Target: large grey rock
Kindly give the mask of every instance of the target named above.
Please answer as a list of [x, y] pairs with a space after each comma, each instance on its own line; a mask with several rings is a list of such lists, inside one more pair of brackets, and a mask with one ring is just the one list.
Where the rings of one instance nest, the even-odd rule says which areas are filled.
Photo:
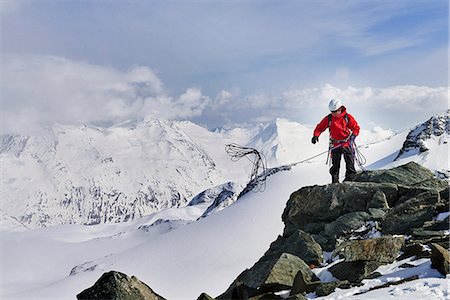
[[450, 255], [449, 250], [448, 250], [437, 244], [433, 243], [431, 245], [430, 243], [431, 253], [431, 257], [432, 267], [436, 269], [441, 273], [444, 275], [450, 274]]
[[77, 295], [77, 300], [106, 300], [104, 299], [113, 300], [164, 300], [164, 298], [157, 294], [148, 286], [135, 277], [129, 277], [125, 274], [111, 270], [110, 272], [104, 273], [94, 285]]
[[382, 236], [384, 237], [361, 240], [353, 240], [346, 242], [340, 246], [338, 253], [344, 257], [346, 262], [357, 261], [374, 261], [382, 263], [391, 263], [400, 255], [400, 251], [404, 245], [404, 236]]
[[263, 256], [269, 257], [273, 257], [277, 258], [283, 253], [289, 253], [296, 256], [300, 258], [308, 264], [316, 265], [320, 265], [323, 261], [323, 256], [322, 249], [318, 243], [314, 239], [311, 235], [307, 233], [302, 230], [297, 230], [287, 237], [279, 236], [276, 241], [271, 244], [269, 250]]
[[283, 213], [282, 218], [285, 224], [285, 235], [289, 235], [297, 229], [303, 229], [311, 223], [319, 223], [323, 222], [328, 223], [347, 213], [353, 212], [364, 211], [370, 206], [370, 203], [378, 203], [374, 206], [379, 206], [380, 201], [372, 199], [379, 198], [382, 192], [387, 203], [395, 203], [398, 197], [398, 191], [397, 186], [393, 184], [362, 182], [349, 182], [347, 183], [337, 184], [322, 186], [315, 186], [305, 187], [291, 194], [286, 207]]
[[[307, 273], [308, 271], [312, 273], [309, 269], [309, 267], [303, 260], [296, 256], [286, 253], [282, 253], [276, 260], [271, 256], [263, 256], [255, 265], [241, 273], [226, 291], [216, 299], [233, 299], [232, 295], [237, 293], [237, 289], [245, 289], [239, 293], [250, 298], [263, 294], [263, 293], [274, 292], [291, 288], [293, 284], [295, 277], [299, 271]], [[313, 274], [309, 276], [313, 277]]]
[[408, 186], [413, 186], [418, 185], [422, 182], [432, 179], [436, 176], [429, 170], [425, 168], [414, 162], [411, 162], [404, 165], [390, 169], [380, 170], [358, 173], [353, 181], [360, 182], [390, 183], [405, 185]]
[[368, 276], [379, 267], [382, 263], [374, 261], [365, 261], [359, 260], [361, 261], [354, 261], [348, 262], [344, 261], [337, 264], [329, 268], [329, 270], [333, 276], [341, 280], [347, 280], [353, 283], [355, 282], [359, 282], [363, 279]]

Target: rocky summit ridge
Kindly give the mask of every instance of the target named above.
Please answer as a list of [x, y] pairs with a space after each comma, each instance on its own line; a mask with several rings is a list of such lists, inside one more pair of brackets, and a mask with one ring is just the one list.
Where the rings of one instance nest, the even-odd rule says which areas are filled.
[[[431, 259], [431, 266], [443, 274], [449, 274], [449, 187], [447, 182], [436, 177], [430, 170], [412, 162], [392, 169], [371, 171], [358, 173], [354, 181], [335, 184], [307, 186], [293, 192], [287, 202], [282, 218], [285, 225], [284, 231], [270, 246], [264, 255], [250, 268], [243, 271], [217, 299], [305, 299], [306, 293], [313, 293], [317, 296], [324, 296], [330, 294], [338, 287], [343, 289], [361, 285], [361, 280], [381, 276], [376, 271], [378, 267], [410, 257]], [[314, 268], [328, 266], [329, 271], [337, 281], [323, 283], [313, 271]], [[198, 299], [214, 299], [203, 293]], [[417, 275], [403, 280], [417, 280]], [[280, 297], [280, 292], [284, 292], [284, 298]], [[148, 299], [142, 298], [123, 298], [124, 299]]]

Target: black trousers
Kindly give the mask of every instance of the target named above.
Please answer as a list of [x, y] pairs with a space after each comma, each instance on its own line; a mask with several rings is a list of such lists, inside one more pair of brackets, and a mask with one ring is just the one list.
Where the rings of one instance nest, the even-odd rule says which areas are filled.
[[346, 164], [346, 170], [345, 177], [344, 181], [349, 181], [353, 180], [356, 174], [356, 170], [354, 164], [355, 160], [351, 148], [347, 147], [339, 147], [339, 148], [332, 150], [331, 156], [332, 166], [330, 169], [330, 173], [332, 177], [332, 183], [339, 183], [339, 173], [342, 154]]

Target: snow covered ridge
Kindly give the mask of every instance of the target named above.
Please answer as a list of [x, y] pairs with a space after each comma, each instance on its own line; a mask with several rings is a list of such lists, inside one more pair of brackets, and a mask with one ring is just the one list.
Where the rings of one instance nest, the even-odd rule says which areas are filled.
[[209, 154], [216, 151], [206, 150], [191, 138], [182, 128], [188, 128], [207, 138], [210, 132], [192, 123], [181, 122], [171, 123], [158, 120], [146, 120], [142, 122], [129, 122], [105, 129], [96, 127], [55, 125], [45, 129], [41, 135], [32, 136], [0, 135], [0, 161], [2, 165], [1, 188], [1, 212], [4, 220], [10, 216], [28, 227], [42, 227], [59, 224], [95, 224], [128, 221], [167, 208], [185, 206], [192, 197], [204, 190], [227, 181], [228, 177], [217, 164], [220, 159], [213, 153], [214, 159]]
[[428, 120], [412, 129], [408, 135], [396, 159], [396, 160], [409, 151], [416, 150], [420, 152], [424, 152], [429, 150], [428, 140], [433, 139], [439, 139], [440, 143], [444, 144], [448, 143], [449, 139], [450, 129], [450, 109], [446, 113], [442, 114], [438, 114], [433, 116]]

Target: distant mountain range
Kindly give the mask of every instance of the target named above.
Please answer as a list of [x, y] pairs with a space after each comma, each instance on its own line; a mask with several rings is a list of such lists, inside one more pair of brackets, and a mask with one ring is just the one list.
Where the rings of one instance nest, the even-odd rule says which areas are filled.
[[[236, 197], [230, 191], [236, 194], [245, 186], [251, 166], [245, 159], [235, 163], [230, 161], [224, 150], [225, 144], [233, 142], [258, 149], [266, 158], [269, 166], [276, 166], [299, 161], [325, 150], [327, 146], [327, 136], [323, 135], [318, 146], [309, 144], [312, 128], [280, 118], [267, 124], [210, 131], [191, 122], [172, 122], [150, 119], [139, 121], [130, 121], [107, 128], [84, 126], [55, 125], [43, 130], [41, 134], [32, 136], [16, 135], [0, 135], [0, 162], [2, 166], [0, 221], [10, 226], [43, 227], [60, 224], [92, 224], [122, 222], [138, 218], [164, 209], [187, 206], [194, 199], [200, 199], [206, 195], [215, 195], [221, 199], [210, 198], [212, 206], [204, 212], [205, 216], [232, 203]], [[443, 151], [448, 150], [449, 112], [433, 117], [410, 132], [396, 159], [401, 161], [411, 150], [426, 154], [428, 149], [437, 147]], [[393, 135], [393, 131], [373, 132], [361, 132], [360, 142], [379, 140]], [[435, 166], [422, 156], [422, 163], [447, 176], [449, 166]]]

